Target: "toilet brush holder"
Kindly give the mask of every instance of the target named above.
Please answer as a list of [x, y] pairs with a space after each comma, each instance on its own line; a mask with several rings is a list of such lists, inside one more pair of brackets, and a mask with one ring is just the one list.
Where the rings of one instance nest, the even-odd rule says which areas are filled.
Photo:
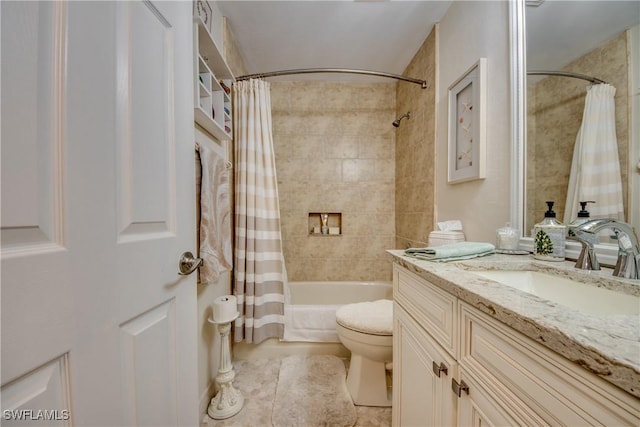
[[232, 322], [238, 317], [238, 313], [234, 318], [222, 321], [217, 321], [211, 318], [208, 319], [209, 322], [216, 325], [221, 337], [220, 358], [220, 365], [215, 380], [219, 387], [218, 393], [211, 400], [207, 412], [210, 417], [214, 419], [226, 419], [238, 413], [242, 408], [244, 403], [244, 399], [241, 393], [233, 387], [233, 382], [235, 374], [231, 360], [229, 337]]

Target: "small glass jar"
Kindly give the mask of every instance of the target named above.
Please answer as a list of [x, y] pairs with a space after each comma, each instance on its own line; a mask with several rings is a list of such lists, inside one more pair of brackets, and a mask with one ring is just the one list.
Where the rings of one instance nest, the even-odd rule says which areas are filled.
[[510, 223], [506, 223], [505, 227], [499, 228], [496, 233], [496, 248], [500, 250], [506, 250], [513, 251], [518, 250], [519, 246], [520, 237], [520, 233], [518, 229], [510, 227]]

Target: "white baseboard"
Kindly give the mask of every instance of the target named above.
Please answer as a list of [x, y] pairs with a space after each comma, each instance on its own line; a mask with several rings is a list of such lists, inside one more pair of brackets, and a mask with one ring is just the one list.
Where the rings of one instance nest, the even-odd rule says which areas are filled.
[[215, 381], [212, 379], [209, 383], [208, 387], [204, 390], [200, 397], [199, 402], [199, 413], [201, 414], [200, 421], [202, 418], [207, 412], [208, 406], [211, 400], [214, 396], [216, 391], [215, 388]]

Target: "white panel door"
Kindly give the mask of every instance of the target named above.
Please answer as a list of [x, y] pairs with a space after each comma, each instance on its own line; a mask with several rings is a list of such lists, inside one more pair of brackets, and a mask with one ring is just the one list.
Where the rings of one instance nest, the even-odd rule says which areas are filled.
[[0, 2], [2, 54], [2, 218], [2, 424], [11, 425], [18, 418], [49, 420], [44, 425], [194, 425], [198, 424], [195, 275], [178, 276], [177, 265], [181, 252], [195, 251], [194, 152], [192, 84], [192, 12], [190, 2], [160, 2], [136, 1], [126, 2]]

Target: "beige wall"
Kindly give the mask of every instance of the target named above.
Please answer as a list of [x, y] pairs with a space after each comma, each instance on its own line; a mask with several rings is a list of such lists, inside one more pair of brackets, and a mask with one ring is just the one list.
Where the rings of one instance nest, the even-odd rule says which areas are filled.
[[396, 113], [398, 117], [409, 111], [412, 117], [408, 120], [404, 119], [396, 132], [396, 195], [395, 204], [396, 226], [396, 248], [427, 246], [429, 232], [433, 230], [434, 223], [435, 177], [435, 145], [436, 139], [435, 120], [436, 106], [435, 101], [436, 87], [436, 58], [437, 26], [427, 38], [403, 73], [404, 75], [427, 80], [430, 84], [426, 90], [417, 85], [404, 82], [397, 83], [397, 96]]
[[223, 43], [224, 57], [232, 72], [236, 77], [247, 74], [245, 63], [242, 55], [235, 42], [235, 38], [231, 27], [226, 17], [223, 17], [222, 21], [223, 25], [222, 37], [224, 41]]
[[[276, 157], [284, 252], [289, 279], [293, 281], [310, 280], [391, 280], [391, 261], [384, 251], [395, 246], [394, 187], [395, 128], [391, 124], [395, 118], [395, 83], [354, 83], [306, 81], [302, 82], [272, 82], [271, 89], [274, 146]], [[338, 237], [309, 236], [308, 217], [309, 212], [342, 212], [342, 235]]]
[[[495, 242], [495, 231], [510, 219], [510, 89], [509, 36], [509, 1], [454, 1], [440, 23], [438, 38], [438, 58], [437, 129], [436, 221], [455, 219], [462, 220], [467, 240]], [[486, 137], [486, 179], [452, 185], [447, 183], [447, 152], [448, 88], [481, 57], [487, 57], [487, 73], [488, 77], [486, 115], [487, 128]]]
[[[547, 199], [556, 201], [555, 210], [559, 220], [563, 221], [567, 191], [575, 141], [582, 119], [588, 82], [576, 79], [557, 77], [548, 77], [529, 85], [527, 94], [528, 98], [527, 121], [527, 214], [527, 231], [543, 218]], [[615, 88], [616, 131], [618, 143], [625, 209], [627, 205], [627, 195], [629, 119], [628, 64], [627, 32], [624, 32], [564, 67], [561, 71], [569, 71], [594, 76], [611, 83]]]

